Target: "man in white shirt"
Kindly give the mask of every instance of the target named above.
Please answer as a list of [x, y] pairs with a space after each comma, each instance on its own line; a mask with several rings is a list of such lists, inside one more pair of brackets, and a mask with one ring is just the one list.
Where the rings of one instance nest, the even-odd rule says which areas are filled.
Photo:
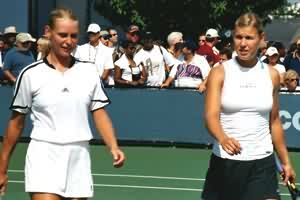
[[111, 49], [102, 44], [99, 40], [100, 35], [100, 31], [101, 29], [99, 25], [94, 23], [91, 23], [88, 27], [87, 32], [88, 34], [89, 42], [77, 47], [77, 48], [74, 54], [75, 58], [78, 58], [79, 60], [91, 62], [96, 64], [98, 72], [104, 82], [106, 82], [111, 71], [114, 67], [113, 62]]

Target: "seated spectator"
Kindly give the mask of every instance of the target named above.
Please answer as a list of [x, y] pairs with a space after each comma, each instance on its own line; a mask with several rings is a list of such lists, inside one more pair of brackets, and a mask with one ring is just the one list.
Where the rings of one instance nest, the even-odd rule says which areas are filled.
[[220, 61], [214, 64], [216, 65], [212, 66], [214, 67], [218, 65], [227, 60], [231, 59], [232, 57], [233, 52], [231, 48], [225, 47], [222, 49], [221, 49], [219, 53], [220, 57]]
[[298, 73], [294, 70], [290, 69], [285, 72], [283, 77], [284, 81], [284, 88], [281, 89], [284, 91], [293, 92], [297, 90], [299, 90], [298, 81], [299, 83], [299, 77]]
[[181, 61], [184, 60], [182, 53], [183, 46], [183, 42], [179, 42], [175, 44], [174, 47], [174, 55], [173, 55], [176, 59]]
[[149, 32], [147, 32], [144, 37], [142, 41], [143, 45], [143, 48], [138, 51], [134, 56], [134, 60], [137, 65], [143, 65], [145, 68], [147, 73], [147, 77], [146, 86], [160, 86], [164, 81], [166, 77], [166, 69], [167, 69], [176, 64], [179, 63], [164, 47], [160, 46], [154, 44], [153, 35]]
[[175, 52], [175, 44], [181, 42], [183, 42], [183, 34], [180, 32], [171, 32], [167, 37], [168, 49], [167, 49], [169, 53], [171, 53], [175, 58], [175, 54], [174, 56], [175, 53], [174, 50]]
[[138, 65], [137, 65], [133, 59], [134, 53], [136, 48], [134, 43], [131, 41], [126, 40], [122, 42], [122, 47], [124, 50], [124, 54], [113, 64], [115, 64], [114, 77], [115, 86], [118, 87], [139, 87], [144, 86], [147, 74], [145, 69], [143, 65], [142, 64]]
[[44, 36], [40, 37], [37, 41], [37, 50], [38, 54], [37, 56], [37, 60], [40, 60], [47, 56], [50, 50], [50, 43], [49, 39]]
[[266, 41], [262, 41], [259, 45], [258, 58], [262, 61], [264, 61], [266, 59], [266, 55], [265, 54], [268, 47], [268, 45]]
[[14, 84], [19, 74], [23, 68], [32, 63], [35, 61], [34, 57], [31, 51], [30, 50], [32, 43], [36, 41], [29, 33], [19, 33], [16, 37], [16, 47], [8, 51], [4, 59], [4, 64], [3, 71], [5, 75], [7, 80], [11, 83]]
[[175, 87], [183, 87], [196, 88], [201, 92], [205, 91], [206, 87], [205, 85], [206, 83], [206, 79], [209, 73], [210, 69], [210, 67], [207, 61], [204, 57], [197, 54], [195, 54], [197, 47], [193, 42], [188, 41], [183, 43], [183, 47], [182, 51], [183, 53], [184, 59], [183, 63], [173, 67], [170, 73], [168, 78], [161, 86], [161, 88], [168, 87], [169, 87], [174, 80], [175, 80]]
[[266, 63], [268, 63], [268, 66], [274, 67], [278, 72], [280, 75], [280, 81], [281, 85], [284, 85], [284, 80], [283, 78], [284, 74], [286, 71], [285, 67], [281, 64], [279, 64], [280, 60], [279, 59], [279, 53], [275, 47], [271, 46], [266, 51], [265, 55], [267, 60]]

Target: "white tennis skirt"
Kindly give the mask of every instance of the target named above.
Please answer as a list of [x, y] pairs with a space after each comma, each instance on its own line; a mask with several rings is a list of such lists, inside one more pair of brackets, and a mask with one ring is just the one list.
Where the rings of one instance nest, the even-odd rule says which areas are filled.
[[36, 140], [32, 139], [28, 147], [25, 166], [25, 188], [26, 192], [50, 193], [57, 194], [64, 197], [76, 198], [88, 198], [93, 196], [93, 184], [91, 172], [91, 163], [90, 159], [89, 146], [88, 142], [79, 142], [67, 144], [59, 144]]

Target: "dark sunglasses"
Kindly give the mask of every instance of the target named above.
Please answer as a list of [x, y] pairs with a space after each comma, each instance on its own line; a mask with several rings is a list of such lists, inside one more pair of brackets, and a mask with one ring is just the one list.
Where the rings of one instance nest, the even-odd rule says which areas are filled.
[[105, 35], [101, 37], [104, 38], [102, 39], [108, 40], [112, 37], [109, 35]]
[[115, 33], [113, 34], [109, 34], [112, 36], [117, 36], [119, 34]]
[[293, 78], [291, 79], [287, 79], [284, 81], [289, 82], [298, 81], [298, 79], [297, 78]]

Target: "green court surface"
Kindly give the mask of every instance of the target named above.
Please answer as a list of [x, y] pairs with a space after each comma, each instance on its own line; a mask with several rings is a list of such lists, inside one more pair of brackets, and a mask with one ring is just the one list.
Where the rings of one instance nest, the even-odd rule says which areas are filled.
[[[92, 145], [91, 149], [92, 159], [92, 167], [94, 182], [94, 190], [95, 192], [93, 200], [142, 200], [199, 200], [203, 186], [206, 171], [211, 150], [167, 147], [122, 147], [127, 157], [127, 161], [124, 167], [120, 169], [116, 169], [112, 167], [112, 160], [108, 151], [103, 145]], [[24, 191], [24, 174], [23, 169], [27, 143], [19, 143], [16, 148], [9, 166], [9, 183], [7, 192], [2, 200], [29, 200], [29, 196]], [[296, 169], [296, 173], [300, 175], [300, 152], [290, 152], [291, 159]], [[280, 188], [282, 200], [286, 200], [290, 199], [287, 189], [281, 185]], [[297, 183], [299, 188], [299, 177]]]

